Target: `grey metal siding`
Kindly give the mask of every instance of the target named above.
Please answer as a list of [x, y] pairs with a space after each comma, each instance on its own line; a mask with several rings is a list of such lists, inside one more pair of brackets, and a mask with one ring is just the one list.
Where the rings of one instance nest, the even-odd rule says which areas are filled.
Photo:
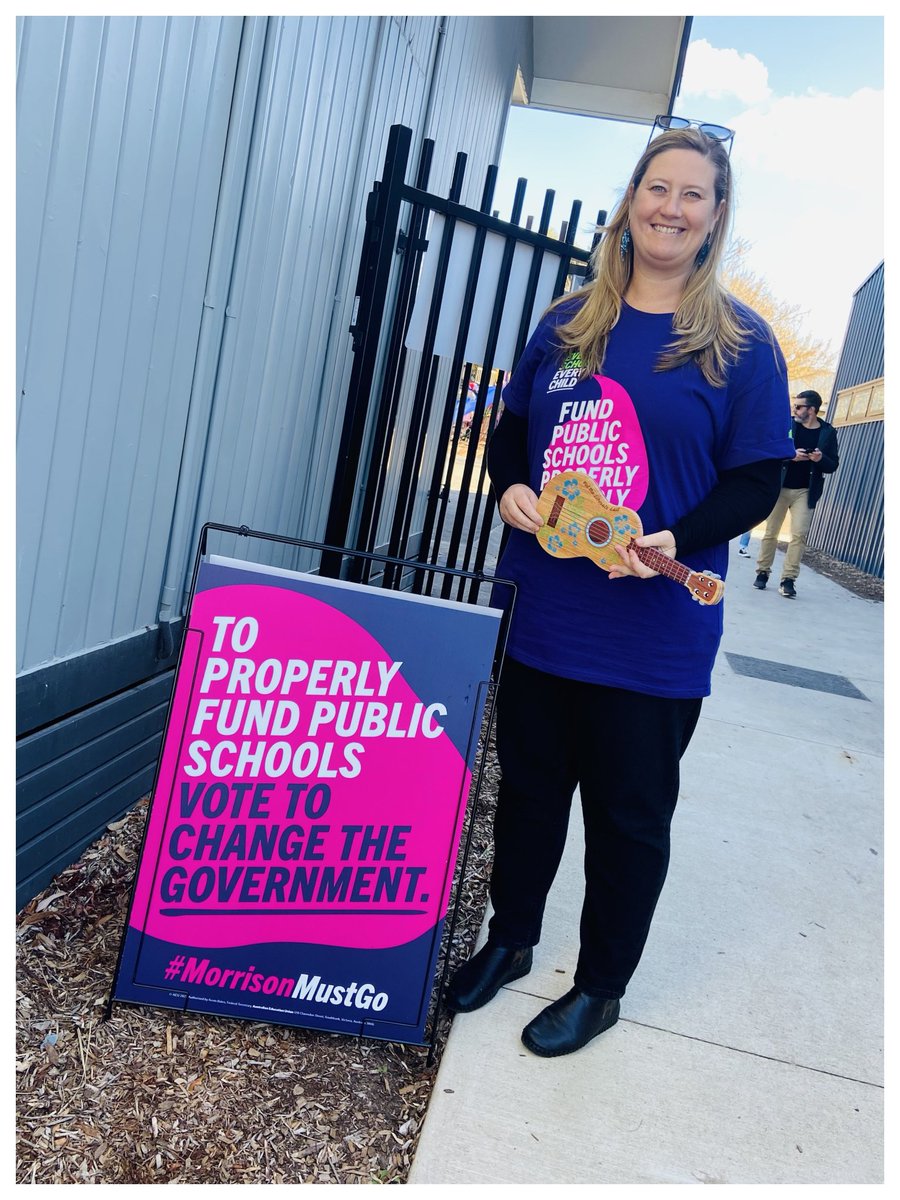
[[[477, 207], [481, 200], [487, 166], [498, 161], [515, 74], [530, 38], [531, 18], [498, 17], [488, 21], [447, 17], [435, 49], [436, 64], [424, 121], [425, 135], [435, 141], [435, 152], [427, 190], [446, 195], [453, 175], [458, 151], [467, 155], [466, 173], [460, 202]], [[390, 457], [384, 484], [385, 504], [375, 543], [381, 548], [387, 548], [390, 516], [400, 485], [401, 455]], [[397, 425], [406, 428], [415, 390], [416, 369], [420, 355], [411, 352], [397, 414]], [[439, 403], [432, 411], [420, 481], [429, 480], [434, 457], [444, 449], [436, 443], [442, 415]], [[428, 498], [423, 487], [417, 496], [412, 528], [419, 529]], [[435, 395], [443, 396], [447, 385], [446, 369], [440, 366], [434, 388]], [[371, 177], [380, 174], [380, 158]]]
[[[242, 217], [216, 373], [216, 384], [195, 525], [188, 546], [181, 547], [186, 559], [204, 520], [241, 524], [293, 536], [315, 536], [322, 528], [350, 349], [349, 327], [360, 221], [365, 198], [361, 193], [360, 158], [365, 158], [372, 114], [366, 103], [377, 62], [379, 23], [370, 19], [301, 18], [272, 21], [258, 95], [257, 124], [248, 168]], [[351, 99], [346, 92], [349, 79], [360, 89]]]
[[20, 22], [18, 122], [18, 481], [18, 668], [27, 668], [123, 637], [155, 621], [188, 405], [240, 34], [239, 18], [34, 18]]
[[833, 477], [826, 479], [824, 495], [814, 511], [807, 544], [880, 579], [884, 574], [884, 500], [883, 477], [884, 453], [884, 422], [875, 421], [837, 428], [841, 465]]
[[[824, 494], [814, 513], [807, 544], [879, 578], [884, 576], [884, 420], [878, 419], [859, 423], [836, 426], [841, 463], [836, 474], [826, 481]], [[830, 407], [833, 411], [838, 392], [884, 376], [884, 266], [882, 262], [855, 293], [847, 330], [841, 352]]]
[[60, 870], [75, 860], [80, 851], [103, 832], [106, 825], [151, 789], [173, 677], [171, 671], [26, 738], [17, 746], [17, 803], [16, 832], [17, 908], [35, 894]]
[[884, 263], [876, 268], [855, 293], [852, 307], [836, 373], [833, 396], [843, 389], [884, 376]]
[[24, 816], [19, 864], [26, 899], [150, 786], [171, 672], [171, 641], [157, 635], [157, 621], [179, 623], [200, 525], [209, 519], [314, 539], [323, 534], [351, 359], [349, 333], [367, 193], [378, 176], [392, 123], [438, 138], [434, 177], [448, 180], [458, 149], [470, 153], [470, 187], [477, 187], [501, 143], [518, 55], [526, 41], [531, 18], [387, 17], [24, 17], [17, 23], [18, 315], [18, 694], [22, 704], [18, 794]]
[[[350, 363], [349, 327], [367, 191], [380, 172], [390, 124], [405, 123], [436, 140], [432, 178], [449, 180], [459, 149], [469, 153], [468, 193], [479, 197], [485, 168], [496, 153], [505, 123], [517, 60], [517, 47], [524, 39], [523, 19], [499, 18], [488, 21], [454, 18], [442, 18], [378, 18], [279, 18], [271, 38], [260, 88], [259, 124], [248, 175], [247, 194], [217, 378], [206, 461], [191, 546], [203, 521], [216, 520], [312, 539], [323, 534]], [[302, 555], [273, 545], [255, 548], [270, 561], [296, 566]], [[184, 587], [188, 579], [189, 544], [181, 548]], [[394, 470], [386, 483], [389, 491], [398, 485]], [[297, 78], [310, 81], [302, 90], [291, 85]], [[353, 96], [347, 94], [347, 79], [356, 81]]]
[[[432, 175], [431, 189], [445, 194], [451, 179], [455, 154], [460, 149], [468, 154], [468, 171], [461, 203], [477, 206], [480, 201], [485, 169], [488, 164], [499, 161], [506, 121], [505, 116], [514, 85], [517, 66], [526, 55], [526, 46], [530, 45], [531, 17], [496, 17], [489, 21], [448, 18], [434, 82], [425, 135], [434, 139], [438, 155]], [[504, 112], [504, 120], [498, 123], [497, 112]]]

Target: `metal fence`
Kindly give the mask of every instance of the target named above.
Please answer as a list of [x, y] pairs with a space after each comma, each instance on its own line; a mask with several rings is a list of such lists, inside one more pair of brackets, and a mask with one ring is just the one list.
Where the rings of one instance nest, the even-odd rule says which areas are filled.
[[[527, 181], [519, 180], [510, 221], [502, 221], [492, 210], [497, 167], [488, 168], [479, 209], [460, 205], [467, 156], [460, 153], [447, 197], [427, 192], [432, 143], [426, 142], [413, 185], [406, 183], [412, 132], [403, 126], [392, 127], [382, 178], [370, 194], [366, 238], [357, 285], [358, 311], [354, 326], [355, 357], [325, 539], [327, 543], [481, 573], [490, 565], [500, 541], [494, 501], [487, 483], [483, 447], [498, 418], [500, 405], [493, 402], [548, 302], [584, 278], [591, 251], [574, 245], [582, 204], [576, 200], [559, 238], [549, 232], [554, 193], [547, 191], [537, 230], [521, 223]], [[456, 599], [479, 600], [482, 585], [459, 583]], [[342, 569], [354, 578], [371, 579], [365, 568], [346, 563]], [[324, 568], [337, 573], [342, 565], [331, 560]], [[450, 596], [450, 577], [442, 584], [442, 595]], [[466, 414], [470, 392], [475, 403]]]

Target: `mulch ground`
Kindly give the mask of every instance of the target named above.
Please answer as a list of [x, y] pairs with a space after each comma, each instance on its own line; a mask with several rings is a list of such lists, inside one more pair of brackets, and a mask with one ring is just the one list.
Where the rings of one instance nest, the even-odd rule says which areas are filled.
[[[104, 1019], [147, 813], [145, 798], [19, 914], [17, 952], [17, 1182], [43, 1184], [226, 1183], [403, 1184], [406, 1180], [450, 1023], [449, 1014], [439, 1014], [432, 1065], [424, 1048], [201, 1015], [114, 1004], [110, 1019]], [[450, 958], [451, 969], [470, 954], [484, 915], [490, 861], [490, 833], [498, 773], [492, 747], [488, 753]]]
[[[802, 565], [830, 578], [854, 594], [868, 600], [884, 602], [884, 580], [865, 573], [854, 566], [841, 562], [822, 551], [807, 548], [803, 553]], [[787, 543], [779, 543], [784, 549]]]
[[[17, 1181], [24, 1183], [405, 1183], [449, 1027], [449, 1015], [438, 1016], [433, 1064], [422, 1048], [200, 1015], [115, 1005], [110, 1020], [104, 1018], [147, 812], [144, 799], [18, 915], [17, 1083]], [[492, 746], [488, 752], [450, 959], [451, 969], [470, 954], [484, 915], [491, 856], [490, 833], [498, 774]], [[883, 582], [818, 551], [807, 550], [803, 563], [868, 600], [883, 601]]]

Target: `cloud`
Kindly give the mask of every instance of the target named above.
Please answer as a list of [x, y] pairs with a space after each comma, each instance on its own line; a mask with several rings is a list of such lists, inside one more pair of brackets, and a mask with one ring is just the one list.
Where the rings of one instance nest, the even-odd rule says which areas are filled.
[[736, 50], [715, 48], [705, 39], [690, 42], [679, 96], [705, 96], [717, 100], [731, 95], [748, 105], [764, 102], [771, 96], [768, 80], [768, 70], [760, 60], [750, 53], [742, 54]]
[[743, 165], [791, 179], [813, 181], [823, 194], [829, 192], [840, 201], [861, 192], [882, 194], [884, 94], [871, 88], [861, 88], [850, 96], [842, 97], [818, 93], [780, 97], [762, 108], [748, 111], [735, 118], [732, 123], [735, 129], [734, 158], [738, 170]]
[[839, 347], [852, 293], [884, 256], [884, 189], [883, 92], [864, 87], [846, 98], [816, 93], [778, 98], [761, 110], [748, 111], [732, 121], [736, 131], [733, 155], [737, 187], [735, 233], [751, 243], [749, 267], [765, 278], [777, 296], [810, 312], [810, 331]]

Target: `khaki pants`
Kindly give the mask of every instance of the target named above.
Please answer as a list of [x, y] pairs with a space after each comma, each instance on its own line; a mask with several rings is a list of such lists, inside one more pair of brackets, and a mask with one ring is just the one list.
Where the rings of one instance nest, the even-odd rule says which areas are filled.
[[781, 578], [796, 580], [806, 542], [812, 514], [807, 502], [808, 489], [802, 488], [794, 489], [782, 488], [778, 499], [768, 519], [756, 566], [757, 572], [769, 573], [773, 564], [778, 536], [786, 516], [790, 512], [791, 534]]

